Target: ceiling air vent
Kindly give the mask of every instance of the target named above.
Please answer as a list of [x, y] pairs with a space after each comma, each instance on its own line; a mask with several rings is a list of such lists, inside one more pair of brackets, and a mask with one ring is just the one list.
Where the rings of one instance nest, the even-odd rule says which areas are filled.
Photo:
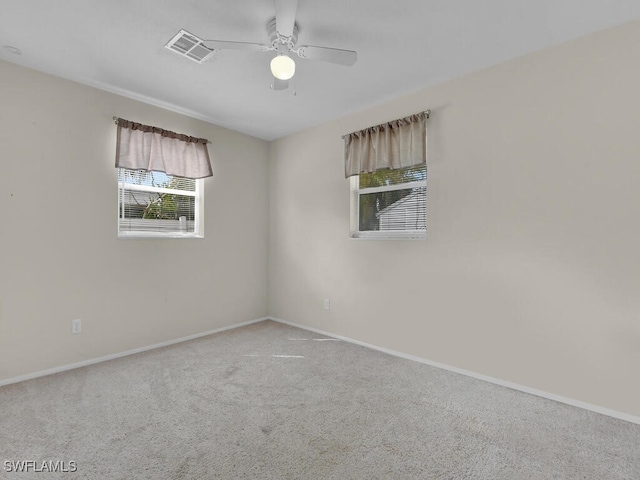
[[203, 40], [184, 30], [180, 30], [164, 47], [190, 59], [198, 63], [202, 63], [215, 51], [209, 48], [204, 44]]

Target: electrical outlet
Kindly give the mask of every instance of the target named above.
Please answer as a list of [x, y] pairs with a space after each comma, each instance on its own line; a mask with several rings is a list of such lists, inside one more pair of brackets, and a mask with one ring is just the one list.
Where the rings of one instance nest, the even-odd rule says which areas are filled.
[[331, 304], [330, 299], [324, 299], [324, 310], [330, 310], [331, 306]]
[[74, 319], [76, 320], [72, 320], [72, 334], [77, 334], [81, 333], [82, 328], [81, 321], [82, 323], [81, 319]]

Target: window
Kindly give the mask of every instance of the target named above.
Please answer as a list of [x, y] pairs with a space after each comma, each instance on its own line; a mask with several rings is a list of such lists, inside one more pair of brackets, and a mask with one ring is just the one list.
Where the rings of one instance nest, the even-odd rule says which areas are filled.
[[170, 175], [163, 172], [118, 168], [118, 237], [171, 237], [175, 238], [194, 237], [202, 237], [202, 208], [203, 198], [202, 179], [191, 179]]
[[206, 139], [177, 133], [157, 127], [129, 121], [122, 118], [113, 117], [117, 126], [116, 157], [115, 165], [118, 171], [118, 238], [135, 237], [157, 237], [190, 238], [203, 237], [203, 179], [213, 175], [207, 146], [210, 142]]
[[412, 115], [344, 135], [345, 177], [351, 179], [351, 237], [358, 238], [390, 239], [395, 238], [426, 238], [427, 127], [430, 111], [426, 110]]
[[352, 176], [352, 236], [358, 238], [426, 238], [426, 185], [427, 173], [426, 164], [398, 169], [382, 169], [372, 173], [363, 173]]

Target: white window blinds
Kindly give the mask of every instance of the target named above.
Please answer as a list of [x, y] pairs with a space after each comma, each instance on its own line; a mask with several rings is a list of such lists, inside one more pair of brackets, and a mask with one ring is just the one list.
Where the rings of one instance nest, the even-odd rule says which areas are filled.
[[173, 176], [163, 172], [118, 168], [118, 235], [122, 237], [147, 236], [194, 237], [201, 236], [200, 210], [201, 206], [201, 180], [191, 179]]
[[361, 174], [355, 179], [354, 197], [355, 213], [355, 227], [351, 235], [361, 238], [385, 238], [404, 237], [423, 238], [426, 233], [426, 184], [427, 174], [426, 165], [422, 165], [395, 170], [387, 169]]

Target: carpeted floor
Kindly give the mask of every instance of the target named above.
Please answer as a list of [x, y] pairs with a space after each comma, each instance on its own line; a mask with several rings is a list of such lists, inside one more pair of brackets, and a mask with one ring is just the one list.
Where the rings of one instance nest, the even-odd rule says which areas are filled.
[[[165, 479], [501, 479], [509, 480], [532, 479], [640, 479], [640, 426], [332, 339], [268, 321], [173, 346], [0, 388], [0, 478]], [[75, 462], [76, 473], [24, 474], [6, 471], [17, 462], [32, 460], [40, 470], [46, 462]]]

